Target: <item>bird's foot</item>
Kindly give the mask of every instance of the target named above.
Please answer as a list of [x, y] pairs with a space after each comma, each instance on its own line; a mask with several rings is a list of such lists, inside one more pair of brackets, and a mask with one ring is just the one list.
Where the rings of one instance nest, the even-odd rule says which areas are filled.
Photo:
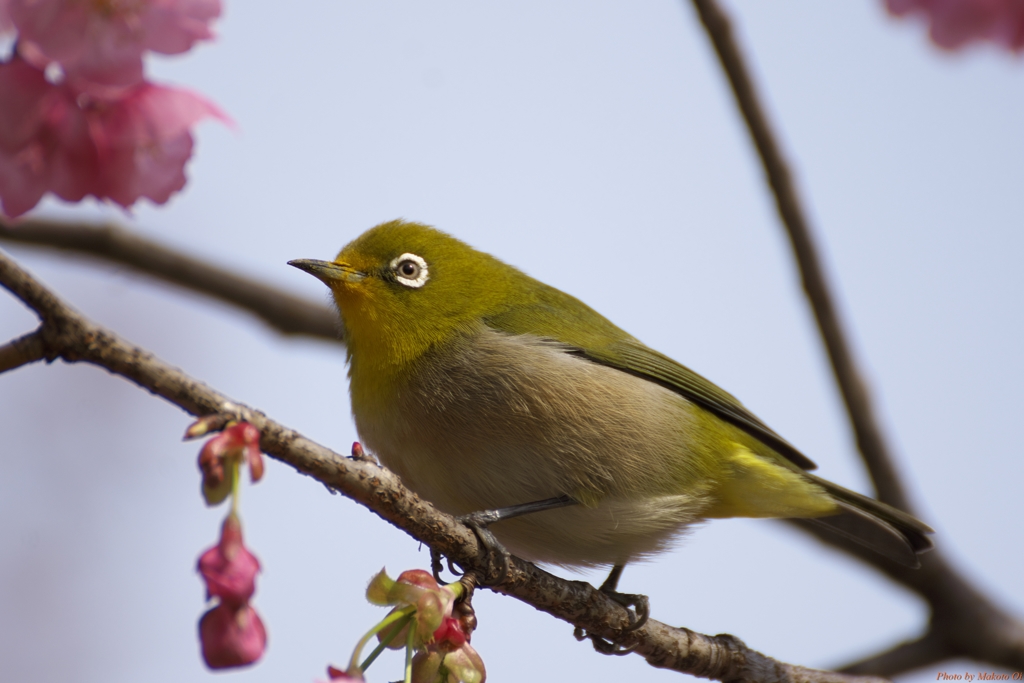
[[622, 593], [606, 588], [603, 585], [599, 590], [614, 601], [626, 608], [629, 614], [630, 624], [621, 629], [626, 632], [634, 631], [644, 626], [647, 622], [650, 616], [650, 605], [648, 596], [640, 594], [634, 594]]
[[632, 653], [639, 645], [639, 641], [630, 647], [622, 646], [599, 636], [587, 633], [585, 629], [577, 626], [574, 630], [574, 636], [579, 642], [588, 638], [591, 642], [593, 647], [598, 653], [615, 656], [622, 656]]
[[[446, 582], [441, 576], [442, 568], [442, 552], [432, 547], [430, 548], [431, 564], [431, 568], [434, 579], [440, 584], [445, 584]], [[463, 576], [463, 573], [456, 569], [453, 562], [450, 558], [445, 557], [448, 567], [449, 572], [456, 576]]]
[[[487, 527], [496, 520], [494, 511], [481, 511], [456, 517], [456, 520], [468, 527], [473, 531], [479, 542], [486, 565], [483, 570], [480, 584], [493, 586], [503, 583], [507, 578], [511, 562], [511, 554], [497, 539]], [[491, 578], [493, 572], [495, 578]]]
[[[512, 556], [487, 527], [495, 521], [495, 511], [481, 511], [454, 518], [472, 530], [478, 541], [481, 551], [481, 557], [486, 565], [480, 572], [473, 572], [476, 582], [482, 585], [493, 586], [504, 582], [508, 575]], [[434, 578], [440, 583], [445, 583], [440, 575], [442, 570], [442, 553], [431, 547], [431, 567]], [[445, 558], [449, 572], [457, 576], [466, 576], [456, 568], [450, 558]]]
[[622, 630], [626, 632], [634, 631], [645, 625], [650, 615], [650, 606], [648, 597], [640, 594], [619, 593], [616, 589], [624, 569], [625, 563], [614, 565], [604, 583], [600, 586], [599, 591], [603, 593], [616, 602], [626, 608], [631, 622]]

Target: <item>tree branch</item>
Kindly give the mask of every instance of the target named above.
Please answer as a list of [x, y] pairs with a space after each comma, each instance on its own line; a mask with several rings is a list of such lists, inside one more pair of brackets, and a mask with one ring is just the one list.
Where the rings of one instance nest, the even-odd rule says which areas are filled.
[[814, 240], [783, 153], [773, 134], [727, 17], [715, 0], [692, 0], [694, 5], [717, 53], [759, 154], [781, 218], [786, 228], [799, 268], [805, 292], [809, 299], [851, 421], [859, 450], [867, 466], [879, 499], [893, 506], [907, 511], [911, 509], [874, 412], [868, 391], [847, 340]]
[[44, 348], [40, 332], [36, 331], [25, 335], [0, 347], [0, 373], [40, 360], [44, 359]]
[[[930, 628], [957, 633], [944, 639], [933, 638], [932, 642], [951, 643], [945, 647], [942, 659], [961, 654], [1016, 670], [1024, 670], [1024, 657], [1021, 653], [1021, 645], [1024, 641], [1021, 624], [1003, 611], [959, 574], [937, 551], [922, 556], [922, 570], [907, 570], [858, 545], [797, 520], [790, 522], [829, 546], [849, 554], [920, 595], [929, 603], [935, 616]], [[88, 225], [36, 223], [19, 223], [18, 228], [6, 228], [0, 222], [0, 238], [40, 247], [53, 247], [75, 252], [78, 245], [91, 243], [91, 238], [79, 238], [73, 234], [79, 232], [90, 234], [99, 229]], [[216, 278], [201, 276], [188, 280], [179, 274], [147, 270], [146, 261], [134, 259], [135, 252], [118, 249], [117, 253], [127, 255], [123, 261], [103, 251], [90, 249], [85, 253], [127, 264], [142, 273], [186, 286], [195, 291], [217, 297], [217, 293], [203, 288], [203, 283], [216, 282]], [[148, 253], [180, 256], [195, 269], [209, 268], [216, 273], [222, 270], [193, 257], [183, 256], [154, 241], [128, 240], [129, 244], [145, 244]], [[871, 668], [873, 657], [848, 668], [853, 673], [871, 672], [881, 675], [894, 675], [910, 669], [898, 668]], [[260, 300], [254, 300], [245, 304], [229, 300], [266, 319]], [[877, 666], [902, 664], [908, 666], [913, 662], [908, 657], [878, 659]], [[323, 324], [318, 327], [323, 330], [335, 314], [322, 306]], [[295, 334], [317, 334], [312, 325], [304, 330], [296, 329]], [[305, 300], [304, 305], [311, 310], [318, 305]], [[39, 229], [40, 225], [55, 226], [60, 229]], [[155, 260], [162, 263], [165, 259], [162, 255]], [[34, 359], [39, 350], [29, 355]], [[217, 410], [209, 407], [204, 412]]]
[[935, 664], [947, 658], [945, 645], [933, 630], [921, 638], [900, 644], [884, 652], [843, 668], [848, 673], [856, 673], [861, 670], [872, 671], [894, 671], [899, 672], [923, 668], [928, 665]]
[[[846, 337], [817, 249], [783, 153], [770, 127], [744, 59], [732, 33], [728, 17], [715, 0], [692, 0], [722, 65], [759, 154], [781, 218], [791, 242], [803, 282], [851, 421], [858, 447], [880, 499], [903, 510], [912, 509], [875, 415], [870, 397]], [[922, 556], [919, 571], [899, 566], [864, 548], [839, 539], [801, 520], [790, 521], [827, 544], [852, 554], [925, 598], [933, 611], [928, 630], [924, 637], [845, 667], [847, 673], [893, 675], [952, 657], [966, 657], [1024, 671], [1024, 624], [1001, 609], [957, 571], [937, 550]]]
[[927, 631], [921, 638], [843, 667], [843, 672], [894, 676], [921, 666], [957, 657], [962, 657], [989, 663], [1015, 671], [1024, 671], [1024, 623], [1000, 607], [959, 572], [939, 550], [932, 550], [921, 557], [921, 568], [914, 570], [886, 560], [880, 562], [876, 553], [861, 546], [853, 546], [826, 531], [803, 520], [788, 520], [792, 524], [814, 536], [823, 543], [843, 551], [880, 570], [891, 579], [920, 595], [929, 605], [931, 613]]
[[[385, 520], [452, 559], [468, 571], [485, 572], [475, 534], [404, 487], [396, 475], [370, 461], [345, 458], [279, 424], [258, 411], [234, 401], [91, 322], [68, 306], [0, 251], [0, 283], [40, 315], [42, 326], [32, 335], [42, 349], [41, 357], [94, 364], [124, 377], [194, 415], [223, 414], [252, 423], [261, 430], [261, 447], [265, 452], [355, 500]], [[822, 671], [781, 663], [748, 648], [739, 639], [728, 635], [707, 636], [684, 628], [674, 628], [653, 620], [637, 631], [622, 631], [629, 622], [628, 611], [585, 582], [562, 580], [514, 556], [506, 579], [492, 589], [518, 599], [601, 638], [639, 653], [653, 666], [716, 680], [773, 683], [867, 683], [881, 680]]]
[[74, 224], [41, 220], [24, 220], [13, 226], [0, 219], [0, 239], [29, 246], [42, 247], [86, 254], [128, 267], [147, 276], [155, 277], [207, 296], [215, 298], [250, 312], [281, 333], [288, 335], [306, 335], [337, 342], [340, 337], [337, 314], [327, 306], [288, 293], [140, 236], [113, 224], [102, 225]]

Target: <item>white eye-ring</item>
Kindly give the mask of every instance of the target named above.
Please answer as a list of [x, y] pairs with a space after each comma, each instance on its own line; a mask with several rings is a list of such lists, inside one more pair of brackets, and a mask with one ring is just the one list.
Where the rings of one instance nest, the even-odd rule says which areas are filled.
[[428, 267], [426, 261], [418, 255], [410, 253], [404, 253], [391, 261], [390, 265], [400, 283], [408, 287], [417, 288], [421, 287], [427, 282], [429, 275]]

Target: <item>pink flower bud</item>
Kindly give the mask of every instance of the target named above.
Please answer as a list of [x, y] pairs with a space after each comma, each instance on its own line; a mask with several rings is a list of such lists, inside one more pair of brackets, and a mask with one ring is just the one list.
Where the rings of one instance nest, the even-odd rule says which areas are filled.
[[[383, 569], [371, 581], [367, 590], [367, 598], [371, 603], [381, 605], [394, 605], [396, 610], [412, 606], [416, 607], [413, 620], [411, 624], [415, 631], [414, 645], [418, 646], [433, 641], [435, 631], [441, 626], [444, 618], [451, 616], [455, 597], [454, 591], [446, 586], [440, 586], [429, 572], [417, 569], [403, 572], [396, 581], [389, 578]], [[388, 640], [391, 649], [398, 649], [405, 645], [409, 626], [405, 626], [399, 632], [389, 639], [395, 627], [386, 628], [377, 635], [381, 642]]]
[[198, 562], [198, 569], [207, 585], [207, 597], [219, 597], [222, 603], [237, 608], [251, 598], [255, 590], [255, 578], [260, 566], [258, 560], [243, 544], [240, 522], [236, 516], [230, 514], [224, 522], [219, 543], [202, 554]]
[[204, 614], [199, 623], [199, 632], [204, 660], [211, 669], [238, 667], [254, 663], [261, 657], [265, 649], [267, 639], [265, 627], [254, 609], [246, 604], [236, 608], [226, 604], [220, 604]]
[[472, 646], [468, 643], [444, 656], [443, 665], [448, 671], [450, 683], [453, 679], [464, 683], [486, 683], [486, 672], [482, 659]]
[[445, 617], [438, 628], [433, 635], [435, 647], [443, 651], [450, 651], [460, 648], [468, 642], [469, 638], [468, 634], [463, 631], [460, 621], [452, 617]]
[[365, 680], [360, 672], [356, 672], [355, 674], [350, 674], [349, 672], [343, 671], [332, 666], [327, 666], [327, 672], [329, 681], [339, 681], [343, 683], [350, 682], [361, 682]]
[[233, 469], [244, 463], [249, 465], [251, 480], [255, 483], [264, 475], [264, 461], [259, 446], [260, 430], [246, 421], [230, 426], [204, 444], [198, 459], [198, 464], [203, 476], [202, 488], [204, 497], [208, 505], [215, 505], [223, 501], [230, 494], [231, 482], [228, 473]]
[[439, 590], [439, 585], [430, 572], [420, 569], [407, 570], [401, 573], [396, 580], [398, 583], [402, 583], [430, 590]]
[[416, 653], [413, 657], [411, 665], [411, 675], [412, 683], [447, 683], [446, 676], [442, 675], [440, 669], [444, 656], [443, 654], [436, 651], [421, 651]]
[[229, 418], [222, 414], [213, 414], [200, 417], [187, 428], [183, 440], [189, 440], [201, 437], [213, 431], [221, 431], [226, 425]]
[[482, 659], [470, 645], [466, 644], [462, 647], [446, 654], [432, 648], [418, 653], [412, 659], [412, 683], [486, 683], [486, 673]]

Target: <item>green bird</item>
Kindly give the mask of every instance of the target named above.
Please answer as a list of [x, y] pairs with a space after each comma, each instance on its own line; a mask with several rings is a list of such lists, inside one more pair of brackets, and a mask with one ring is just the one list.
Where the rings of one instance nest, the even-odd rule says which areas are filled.
[[474, 521], [499, 519], [491, 531], [509, 551], [528, 560], [573, 567], [613, 565], [613, 575], [604, 587], [612, 591], [624, 564], [663, 551], [690, 525], [709, 518], [810, 518], [905, 565], [918, 566], [917, 554], [932, 547], [929, 527], [908, 514], [808, 473], [815, 465], [722, 389], [670, 358], [644, 345], [582, 302], [434, 228], [412, 222], [394, 221], [376, 226], [345, 246], [333, 261], [297, 260], [289, 263], [314, 275], [330, 287], [342, 319], [348, 358], [352, 410], [361, 442], [418, 494], [453, 516], [497, 510]]

